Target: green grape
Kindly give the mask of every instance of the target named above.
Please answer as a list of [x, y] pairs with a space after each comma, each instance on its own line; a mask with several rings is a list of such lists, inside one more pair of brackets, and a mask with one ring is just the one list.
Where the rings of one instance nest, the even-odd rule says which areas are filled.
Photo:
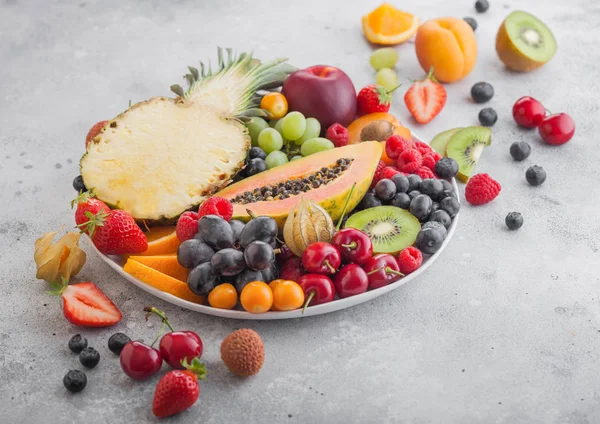
[[308, 156], [315, 153], [323, 151], [333, 149], [335, 146], [329, 139], [319, 137], [308, 140], [302, 144], [301, 151], [302, 156]]
[[263, 119], [259, 117], [254, 117], [249, 120], [246, 124], [246, 128], [247, 126], [252, 142], [252, 146], [258, 146], [258, 136], [262, 130], [269, 127], [268, 123]]
[[282, 134], [286, 139], [290, 140], [294, 140], [298, 139], [302, 136], [305, 131], [306, 127], [306, 120], [303, 114], [299, 112], [289, 112], [282, 120], [281, 128], [282, 130]]
[[283, 124], [283, 120], [286, 118], [284, 117], [277, 120], [279, 121], [275, 124], [274, 129], [275, 129], [282, 135], [283, 139], [283, 144], [286, 145], [289, 140], [284, 136], [283, 137], [283, 132], [282, 128]]
[[383, 86], [387, 90], [392, 90], [398, 86], [398, 79], [397, 75], [395, 71], [389, 68], [383, 68], [378, 71], [376, 77], [376, 84]]
[[269, 121], [269, 126], [274, 129], [277, 124], [281, 119], [273, 119]]
[[396, 49], [389, 47], [377, 49], [373, 52], [370, 57], [370, 63], [373, 68], [378, 71], [384, 68], [393, 68], [396, 64], [398, 60], [398, 54]]
[[305, 128], [304, 132], [301, 137], [294, 141], [296, 145], [302, 145], [306, 141], [313, 138], [319, 137], [321, 130], [321, 126], [319, 122], [316, 118], [307, 118], [305, 124]]
[[274, 151], [277, 151], [281, 149], [283, 145], [283, 140], [279, 132], [272, 128], [266, 128], [259, 133], [258, 141], [259, 147], [268, 154]]
[[290, 160], [290, 161], [294, 161], [300, 159], [304, 158], [303, 157], [302, 155], [297, 155], [293, 156]]
[[288, 162], [288, 159], [285, 153], [280, 151], [271, 151], [273, 152], [269, 153], [265, 159], [265, 161], [267, 169], [270, 169], [284, 164]]

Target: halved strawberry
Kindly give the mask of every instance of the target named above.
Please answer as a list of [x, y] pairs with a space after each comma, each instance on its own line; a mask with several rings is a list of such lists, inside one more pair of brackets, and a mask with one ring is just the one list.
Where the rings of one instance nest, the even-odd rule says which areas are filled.
[[93, 138], [96, 137], [108, 122], [109, 121], [100, 121], [93, 125], [88, 132], [86, 136], [86, 139], [85, 144], [86, 148]]
[[46, 292], [52, 295], [61, 296], [63, 301], [63, 312], [67, 320], [75, 325], [87, 327], [104, 327], [111, 326], [117, 323], [122, 319], [122, 315], [120, 311], [112, 301], [92, 282], [84, 282], [72, 285], [69, 285], [66, 279], [62, 278], [61, 282], [56, 282], [51, 285], [52, 290]]
[[417, 122], [424, 124], [428, 123], [440, 113], [446, 103], [447, 95], [445, 88], [433, 77], [433, 66], [424, 80], [420, 81], [416, 81], [406, 93], [404, 99], [407, 107]]

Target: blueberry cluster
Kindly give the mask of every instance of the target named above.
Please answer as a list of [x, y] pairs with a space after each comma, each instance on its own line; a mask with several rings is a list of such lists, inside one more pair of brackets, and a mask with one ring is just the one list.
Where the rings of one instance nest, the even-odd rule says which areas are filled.
[[432, 178], [423, 180], [418, 175], [412, 174], [406, 176], [397, 173], [390, 179], [382, 179], [376, 185], [373, 191], [366, 194], [361, 203], [360, 208], [365, 209], [383, 205], [390, 205], [409, 210], [422, 224], [422, 228], [417, 237], [415, 246], [425, 254], [433, 254], [440, 248], [447, 234], [447, 230], [450, 226], [453, 218], [457, 215], [460, 209], [460, 204], [457, 199], [457, 195], [452, 185], [449, 181]]
[[246, 224], [237, 220], [227, 221], [216, 215], [205, 215], [198, 221], [198, 231], [194, 238], [186, 241], [180, 245], [177, 255], [178, 261], [183, 267], [191, 269], [187, 282], [191, 291], [202, 296], [208, 295], [212, 289], [222, 282], [235, 282], [236, 289], [239, 294], [248, 282], [255, 281], [269, 282], [277, 278], [277, 271], [275, 260], [276, 239], [278, 228], [276, 221], [270, 217], [264, 216], [256, 217]]

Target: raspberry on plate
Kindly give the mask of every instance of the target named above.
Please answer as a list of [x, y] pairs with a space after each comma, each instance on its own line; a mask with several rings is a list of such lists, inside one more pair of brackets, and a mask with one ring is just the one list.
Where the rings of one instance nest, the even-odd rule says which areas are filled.
[[347, 145], [349, 141], [349, 133], [347, 129], [342, 125], [338, 123], [334, 123], [327, 129], [326, 134], [326, 138], [333, 142], [335, 147], [341, 147]]
[[197, 212], [191, 211], [185, 211], [179, 218], [176, 225], [176, 234], [178, 239], [182, 242], [193, 238], [198, 230], [198, 223], [199, 217]]
[[387, 166], [382, 170], [381, 175], [381, 179], [390, 179], [395, 175], [400, 173], [401, 172], [397, 170], [397, 168], [389, 166]]
[[387, 167], [386, 163], [380, 160], [377, 166], [376, 170], [374, 174], [373, 180], [371, 184], [370, 189], [374, 188], [374, 187], [383, 177], [382, 178], [382, 173], [383, 169]]
[[423, 159], [421, 154], [418, 150], [414, 149], [409, 149], [404, 151], [398, 156], [397, 165], [398, 169], [403, 172], [409, 173], [413, 172], [421, 166]]
[[433, 151], [428, 153], [423, 156], [422, 166], [424, 166], [428, 168], [433, 171], [434, 171], [435, 164], [441, 159], [441, 155], [438, 153]]
[[400, 272], [407, 275], [413, 272], [421, 266], [423, 260], [421, 251], [414, 247], [410, 246], [402, 250], [399, 254], [397, 260]]
[[214, 196], [201, 203], [203, 204], [199, 207], [198, 216], [200, 218], [206, 215], [217, 215], [221, 217], [227, 221], [231, 220], [233, 213], [233, 207], [229, 200], [220, 197]]
[[411, 173], [413, 173], [421, 177], [423, 180], [431, 178], [436, 178], [436, 177], [432, 170], [429, 168], [425, 166], [421, 166], [416, 169], [416, 170]]
[[425, 155], [433, 151], [431, 147], [427, 144], [421, 141], [415, 140], [414, 140], [412, 144], [412, 148], [417, 150], [422, 154], [420, 155]]
[[391, 159], [396, 159], [399, 155], [401, 153], [406, 150], [410, 148], [410, 142], [401, 136], [397, 135], [393, 135], [388, 137], [385, 143], [385, 148], [387, 156]]
[[473, 205], [482, 205], [490, 202], [497, 197], [501, 190], [501, 185], [487, 174], [483, 173], [475, 175], [468, 180], [465, 190], [465, 197], [468, 202]]

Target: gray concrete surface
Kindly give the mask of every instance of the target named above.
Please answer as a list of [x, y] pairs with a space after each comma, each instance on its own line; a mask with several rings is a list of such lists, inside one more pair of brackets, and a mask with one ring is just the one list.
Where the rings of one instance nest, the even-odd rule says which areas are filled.
[[[379, 2], [318, 1], [245, 3], [230, 1], [39, 1], [3, 0], [0, 6], [0, 338], [0, 423], [111, 423], [154, 422], [150, 407], [157, 377], [143, 384], [129, 381], [105, 345], [110, 334], [117, 329], [149, 341], [157, 330], [144, 323], [142, 307], [151, 303], [168, 312], [177, 327], [195, 330], [204, 338], [210, 377], [202, 386], [198, 404], [172, 421], [184, 423], [291, 422], [306, 423], [600, 423], [600, 284], [597, 141], [598, 123], [600, 5], [592, 0], [494, 0], [488, 13], [477, 16], [480, 55], [474, 72], [464, 81], [448, 86], [449, 101], [441, 115], [425, 128], [410, 124], [415, 132], [427, 138], [452, 126], [476, 124], [479, 107], [468, 100], [470, 86], [481, 79], [493, 83], [497, 92], [490, 104], [499, 112], [492, 147], [485, 152], [478, 170], [488, 172], [503, 184], [501, 196], [485, 207], [464, 207], [456, 238], [423, 278], [369, 303], [325, 316], [282, 322], [239, 322], [213, 318], [172, 307], [129, 285], [92, 254], [78, 279], [95, 281], [121, 308], [126, 316], [114, 330], [82, 331], [103, 356], [98, 368], [88, 372], [89, 385], [82, 394], [71, 395], [62, 387], [62, 377], [69, 368], [79, 368], [77, 357], [69, 353], [66, 341], [79, 330], [64, 321], [57, 301], [44, 294], [45, 283], [36, 280], [32, 244], [44, 232], [74, 225], [69, 203], [86, 132], [94, 122], [114, 116], [126, 108], [129, 100], [136, 102], [154, 95], [169, 95], [168, 85], [180, 81], [187, 65], [215, 56], [216, 45], [254, 51], [260, 57], [286, 56], [300, 68], [321, 62], [343, 67], [360, 87], [375, 80], [367, 62], [371, 48], [362, 37], [359, 18]], [[535, 73], [517, 74], [505, 71], [494, 52], [495, 31], [506, 14], [518, 6], [537, 14], [552, 27], [560, 45], [554, 61]], [[535, 133], [518, 130], [510, 115], [512, 103], [521, 95], [534, 95], [555, 112], [570, 112], [578, 126], [573, 142], [559, 149], [542, 145]], [[254, 327], [265, 339], [267, 355], [262, 373], [246, 381], [231, 377], [219, 360], [219, 343], [233, 328]], [[476, 15], [472, 1], [425, 0], [411, 4], [396, 2], [423, 18]], [[399, 72], [402, 79], [422, 77], [411, 44], [399, 46]], [[523, 178], [526, 167], [539, 163], [549, 172], [546, 184], [538, 188], [529, 187]], [[529, 140], [534, 151], [523, 164], [511, 161], [507, 148], [515, 140]], [[519, 232], [504, 229], [504, 216], [512, 210], [522, 211], [526, 223]], [[395, 94], [393, 111], [405, 122], [411, 122], [401, 99], [408, 82]]]

